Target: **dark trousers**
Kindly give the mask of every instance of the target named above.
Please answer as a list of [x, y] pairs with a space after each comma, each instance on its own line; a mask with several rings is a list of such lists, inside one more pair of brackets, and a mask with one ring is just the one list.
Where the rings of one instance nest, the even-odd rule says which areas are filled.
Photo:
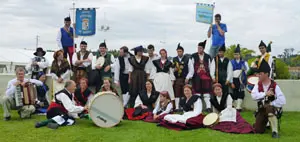
[[232, 91], [233, 89], [232, 98], [233, 100], [242, 99], [244, 99], [245, 95], [244, 88], [241, 87], [242, 83], [241, 85], [239, 78], [233, 78], [233, 83], [235, 86], [234, 90], [233, 88]]
[[127, 74], [120, 73], [120, 79], [119, 77], [120, 83], [122, 94], [126, 94], [129, 90], [129, 86], [128, 81], [129, 75]]
[[269, 104], [267, 104], [263, 105], [260, 109], [259, 107], [257, 114], [256, 115], [256, 120], [254, 126], [255, 132], [258, 133], [264, 133], [266, 128], [266, 124], [268, 123], [268, 114], [270, 113], [275, 114], [275, 108]]

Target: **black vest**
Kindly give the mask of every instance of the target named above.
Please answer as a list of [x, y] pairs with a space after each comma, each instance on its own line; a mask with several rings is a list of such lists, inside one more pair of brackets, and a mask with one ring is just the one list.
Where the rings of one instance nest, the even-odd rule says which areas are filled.
[[167, 59], [164, 65], [161, 65], [161, 60], [159, 59], [156, 60], [152, 61], [157, 70], [157, 72], [163, 72], [168, 73], [172, 65], [172, 63], [168, 60]]
[[54, 98], [56, 103], [58, 104], [62, 104], [62, 102], [58, 100], [57, 101], [56, 95], [61, 94], [59, 93], [63, 93], [66, 94], [69, 98], [71, 101], [73, 97], [72, 94], [71, 94], [65, 89], [62, 90], [56, 93]]
[[[227, 74], [227, 69], [229, 61], [229, 59], [225, 57], [222, 63], [221, 60], [218, 56], [218, 66], [216, 63], [217, 59], [217, 57], [213, 58], [215, 59], [215, 65], [217, 70], [218, 67], [218, 77], [219, 81], [217, 82], [226, 82]], [[215, 70], [215, 73], [217, 76], [216, 72]]]
[[225, 94], [223, 94], [221, 100], [219, 104], [216, 96], [213, 96], [210, 100], [211, 104], [220, 112], [226, 108], [226, 104], [228, 95], [227, 93]]
[[81, 89], [79, 88], [77, 89], [76, 89], [74, 94], [76, 98], [76, 100], [80, 102], [81, 104], [85, 106], [88, 100], [89, 95], [92, 93], [88, 88], [82, 93], [81, 94]]
[[199, 96], [195, 95], [193, 95], [186, 103], [186, 98], [185, 98], [180, 101], [180, 105], [183, 109], [185, 112], [192, 111], [194, 108], [194, 106], [193, 106], [195, 102], [199, 99]]
[[139, 95], [140, 98], [143, 103], [144, 106], [145, 104], [148, 108], [149, 109], [153, 110], [154, 108], [154, 104], [157, 100], [159, 96], [159, 92], [155, 91], [152, 91], [150, 97], [148, 97], [147, 93], [148, 92], [144, 90], [140, 92]]
[[180, 73], [177, 71], [174, 72], [175, 77], [178, 78], [186, 78], [187, 75], [189, 71], [188, 66], [189, 61], [189, 57], [184, 55], [185, 56], [183, 56], [181, 61], [179, 61], [179, 57], [178, 56], [174, 58], [173, 59], [173, 66], [174, 68], [178, 68], [178, 65], [181, 70], [181, 73]]

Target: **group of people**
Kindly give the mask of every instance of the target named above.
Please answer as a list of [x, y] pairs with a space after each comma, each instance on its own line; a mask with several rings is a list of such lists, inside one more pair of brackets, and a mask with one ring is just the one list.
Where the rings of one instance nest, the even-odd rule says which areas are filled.
[[[170, 60], [165, 49], [159, 51], [159, 56], [154, 53], [155, 47], [151, 44], [146, 48], [139, 46], [132, 49], [134, 56], [126, 46], [121, 47], [119, 56], [115, 58], [112, 54], [108, 53], [105, 41], [99, 45], [99, 50], [94, 53], [87, 50], [87, 42], [82, 41], [78, 52], [74, 54], [73, 39], [73, 30], [70, 26], [70, 17], [65, 18], [65, 26], [59, 30], [57, 41], [62, 50], [58, 50], [54, 54], [50, 72], [53, 80], [54, 95], [52, 101], [47, 93], [49, 88], [45, 83], [45, 69], [49, 66], [48, 61], [44, 58], [45, 52], [42, 48], [37, 48], [35, 55], [26, 69], [32, 72], [32, 79], [24, 79], [25, 70], [21, 68], [16, 69], [16, 78], [9, 82], [3, 101], [4, 116], [5, 120], [10, 120], [9, 110], [14, 108], [14, 95], [16, 86], [29, 82], [33, 83], [41, 88], [36, 102], [43, 102], [43, 108], [46, 106], [46, 112], [47, 120], [37, 123], [35, 127], [47, 126], [51, 128], [66, 125], [72, 125], [76, 118], [87, 116], [89, 102], [96, 92], [111, 91], [122, 98], [125, 111], [124, 119], [135, 120], [143, 120], [147, 122], [154, 122], [164, 127], [177, 130], [199, 128], [203, 127], [204, 112], [210, 113], [214, 112], [219, 114], [219, 123], [208, 128], [233, 133], [263, 133], [269, 121], [272, 128], [272, 137], [278, 138], [277, 108], [281, 108], [285, 103], [285, 98], [280, 88], [272, 78], [272, 59], [269, 48], [261, 41], [259, 48], [262, 53], [253, 64], [249, 67], [246, 61], [242, 59], [240, 46], [238, 44], [234, 52], [234, 59], [231, 60], [224, 56], [226, 51], [225, 40], [225, 34], [227, 30], [226, 24], [221, 23], [221, 15], [215, 14], [215, 24], [208, 29], [208, 37], [212, 36], [213, 44], [209, 54], [205, 53], [206, 40], [197, 44], [198, 51], [189, 56], [184, 54], [184, 49], [179, 43], [176, 50], [178, 55]], [[259, 82], [254, 87], [251, 93], [252, 98], [259, 103], [255, 124], [253, 127], [241, 117], [242, 103], [245, 96], [245, 88], [248, 74], [254, 74], [259, 76]], [[115, 87], [121, 87], [121, 94], [117, 92]], [[91, 85], [95, 87], [95, 91], [90, 90]], [[142, 54], [148, 52], [148, 57]], [[42, 106], [37, 106], [35, 112]], [[68, 53], [70, 61], [67, 60]]]

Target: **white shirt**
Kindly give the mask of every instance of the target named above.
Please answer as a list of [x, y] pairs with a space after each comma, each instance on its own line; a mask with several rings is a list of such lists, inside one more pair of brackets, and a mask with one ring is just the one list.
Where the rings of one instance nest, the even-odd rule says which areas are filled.
[[[41, 71], [49, 66], [49, 63], [47, 59], [45, 57], [45, 60], [40, 62], [37, 62], [38, 67], [39, 65], [40, 71]], [[32, 64], [34, 60], [35, 56], [34, 58], [31, 58], [29, 62], [26, 66], [26, 70], [28, 71], [32, 71]]]
[[[140, 98], [139, 93], [135, 101], [135, 106], [133, 107], [138, 107], [138, 106], [143, 104], [142, 100]], [[148, 98], [150, 98], [151, 94], [152, 93], [147, 93]], [[155, 103], [158, 103], [159, 102], [159, 98], [158, 98]]]
[[[200, 60], [203, 60], [204, 58], [205, 53], [202, 55], [200, 55], [198, 54]], [[211, 62], [212, 61], [208, 60], [208, 66], [209, 70], [211, 67]], [[194, 58], [191, 58], [192, 63], [191, 61], [192, 65], [194, 65], [194, 61], [195, 63]], [[211, 70], [210, 70], [210, 72], [213, 72]], [[210, 73], [210, 74], [211, 74], [211, 73]]]
[[145, 72], [150, 73], [151, 73], [152, 68], [154, 67], [153, 61], [159, 59], [159, 56], [156, 54], [154, 54], [153, 57], [149, 57], [149, 61], [148, 59], [149, 64], [148, 71]]
[[[58, 47], [61, 49], [63, 49], [62, 43], [61, 40], [62, 36], [61, 31], [61, 29], [59, 29], [56, 40], [57, 42]], [[70, 26], [69, 29], [70, 31]], [[73, 28], [73, 30], [74, 30], [74, 29]]]
[[[145, 67], [144, 71], [148, 74], [150, 74], [150, 72], [152, 68], [151, 67], [151, 62], [153, 65], [152, 61], [149, 60], [151, 59], [149, 59], [146, 64]], [[134, 69], [132, 65], [130, 63], [129, 65], [129, 69], [128, 70], [130, 73], [133, 72], [133, 68]], [[137, 58], [137, 56], [135, 56], [136, 61], [139, 63], [141, 62], [141, 58]]]
[[[118, 58], [117, 58], [115, 63], [114, 66], [114, 77], [115, 83], [119, 82], [120, 70], [120, 62]], [[129, 67], [130, 65], [129, 60], [130, 56], [128, 53], [127, 56], [124, 57], [125, 68], [123, 73], [126, 74], [130, 73], [129, 72]]]
[[[231, 66], [228, 68], [230, 68], [229, 71], [231, 75], [231, 78], [230, 83], [233, 83], [233, 76], [234, 78], [233, 71], [233, 66], [231, 60], [230, 62]], [[244, 62], [244, 68], [245, 66], [244, 70], [245, 68], [244, 72], [247, 73], [249, 69], [248, 63], [245, 61]], [[241, 60], [236, 60], [237, 63], [241, 62], [239, 61]], [[235, 59], [234, 58], [234, 60], [235, 60]]]
[[[71, 71], [69, 68], [65, 73], [61, 74], [61, 78], [64, 80], [70, 79]], [[58, 76], [54, 73], [51, 73], [52, 79], [57, 80], [58, 80]], [[60, 65], [61, 65], [61, 64], [60, 63]]]
[[[210, 74], [213, 80], [214, 78], [215, 80], [216, 75], [215, 77], [216, 73], [216, 62], [214, 57], [211, 63], [210, 70]], [[231, 80], [232, 76], [232, 63], [231, 65], [230, 60], [227, 66], [227, 74], [226, 81], [230, 82], [229, 81]], [[221, 62], [225, 61], [224, 60], [224, 56], [223, 58], [220, 58]]]
[[[78, 61], [77, 57], [77, 53], [73, 55], [72, 59], [72, 63], [74, 66], [83, 67], [87, 67], [92, 64], [93, 56], [93, 54], [91, 53], [89, 53], [88, 58], [90, 61], [85, 62], [81, 65], [79, 66], [75, 64], [76, 62], [77, 61]], [[84, 54], [82, 54], [79, 50], [80, 56], [80, 60], [84, 60], [83, 59]]]
[[[56, 97], [57, 100], [61, 101], [66, 110], [73, 115], [75, 112], [76, 114], [82, 112], [84, 109], [84, 107], [80, 106], [76, 106], [75, 103], [74, 99], [73, 98], [74, 98], [74, 94], [72, 94], [72, 101], [65, 93], [59, 93], [61, 94], [57, 94]], [[67, 89], [66, 90], [70, 93]]]
[[[13, 78], [15, 79], [10, 80], [8, 83], [5, 94], [6, 94], [6, 96], [14, 98], [14, 95], [16, 90], [16, 86], [14, 84], [18, 81], [17, 78]], [[43, 84], [44, 83], [40, 81], [35, 79], [28, 79], [24, 78], [24, 81], [25, 83], [28, 82], [32, 83], [38, 86], [42, 86]]]
[[[188, 64], [188, 73], [186, 77], [186, 79], [191, 79], [193, 77], [194, 73], [194, 69], [193, 64], [191, 59], [189, 59]], [[181, 62], [184, 56], [181, 57], [177, 56], [180, 62]]]
[[[285, 103], [286, 105], [286, 101], [285, 97], [278, 84], [277, 83], [275, 90], [275, 95], [276, 99], [275, 100], [271, 102], [271, 105], [275, 107], [282, 107]], [[253, 89], [251, 93], [251, 95], [253, 99], [253, 100], [257, 101], [264, 100], [264, 99], [266, 95], [266, 93], [270, 85], [271, 84], [267, 85], [263, 85], [263, 88], [264, 92], [259, 92], [258, 88], [258, 84], [256, 84]]]
[[[230, 94], [228, 94], [226, 102], [226, 107], [232, 108], [233, 99], [232, 98]], [[221, 101], [223, 95], [221, 96], [216, 96], [217, 100], [220, 105]], [[216, 109], [213, 105], [213, 112], [217, 113], [221, 113]]]
[[[170, 113], [173, 108], [173, 106], [171, 102], [169, 102], [165, 110], [158, 115], [161, 115]], [[160, 104], [161, 103], [157, 102], [154, 111], [153, 109], [153, 114], [156, 114], [161, 108]]]
[[[148, 78], [153, 79], [154, 79], [156, 75], [158, 72], [157, 73], [157, 69], [154, 65], [150, 73], [150, 77]], [[169, 73], [168, 73], [170, 77], [170, 80], [173, 81], [176, 79], [174, 75], [174, 70], [173, 72], [174, 69], [170, 67], [169, 69]], [[162, 61], [160, 60], [162, 63], [165, 63], [167, 60]]]

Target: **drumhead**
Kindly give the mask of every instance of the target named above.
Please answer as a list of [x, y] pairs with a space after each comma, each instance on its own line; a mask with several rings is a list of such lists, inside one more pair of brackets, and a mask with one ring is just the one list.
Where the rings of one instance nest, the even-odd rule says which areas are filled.
[[89, 106], [89, 114], [92, 120], [97, 126], [107, 128], [112, 127], [120, 123], [121, 120], [124, 114], [124, 109], [121, 101], [119, 97], [114, 94], [116, 93], [108, 92], [101, 92], [97, 94], [96, 94], [92, 100]]
[[103, 66], [104, 62], [105, 62], [105, 58], [101, 56], [96, 60], [96, 65]]
[[209, 126], [212, 125], [217, 122], [218, 118], [219, 117], [217, 113], [211, 113], [207, 115], [206, 115], [204, 119], [203, 118], [203, 123], [205, 126]]
[[259, 77], [255, 76], [249, 76], [247, 80], [248, 84], [250, 84], [254, 85], [258, 83], [259, 81]]

